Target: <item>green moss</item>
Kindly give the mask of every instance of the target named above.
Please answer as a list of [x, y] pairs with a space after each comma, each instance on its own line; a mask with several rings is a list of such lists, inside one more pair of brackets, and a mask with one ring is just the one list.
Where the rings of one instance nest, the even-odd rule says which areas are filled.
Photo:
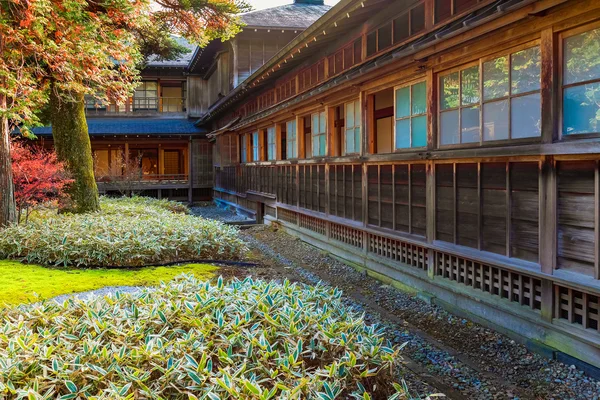
[[[48, 299], [59, 295], [89, 291], [109, 286], [150, 286], [157, 285], [162, 281], [169, 281], [183, 273], [193, 274], [197, 279], [203, 280], [210, 279], [219, 268], [215, 266], [206, 264], [194, 264], [166, 267], [151, 267], [139, 269], [58, 269], [48, 268], [36, 265], [27, 265], [14, 261], [0, 260], [0, 304], [16, 304], [32, 302], [42, 299]], [[39, 299], [35, 297], [34, 293], [39, 294]]]

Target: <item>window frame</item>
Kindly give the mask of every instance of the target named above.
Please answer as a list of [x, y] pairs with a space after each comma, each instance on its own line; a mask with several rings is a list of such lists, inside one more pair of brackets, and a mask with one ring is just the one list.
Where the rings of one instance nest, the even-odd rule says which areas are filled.
[[[392, 153], [403, 152], [426, 149], [427, 147], [427, 133], [429, 129], [429, 122], [427, 118], [431, 111], [428, 106], [427, 97], [427, 85], [432, 83], [425, 77], [419, 77], [421, 78], [414, 79], [393, 87], [393, 110], [392, 143]], [[415, 117], [420, 117], [425, 115], [426, 121], [426, 143], [424, 146], [414, 147], [412, 145], [412, 119]], [[425, 83], [426, 92], [425, 103], [426, 108], [425, 113], [412, 115], [412, 86], [421, 83]], [[396, 94], [398, 90], [406, 87], [410, 87], [410, 103], [411, 113], [408, 117], [397, 118], [396, 110], [397, 100]], [[410, 121], [411, 132], [410, 130], [410, 140], [411, 146], [404, 148], [397, 148], [396, 143], [396, 121], [407, 119]]]
[[[490, 147], [509, 144], [536, 143], [542, 143], [543, 130], [541, 126], [539, 136], [535, 136], [515, 139], [511, 138], [512, 134], [511, 119], [511, 99], [527, 96], [536, 93], [540, 93], [540, 124], [543, 119], [542, 110], [542, 74], [543, 65], [541, 61], [541, 39], [535, 39], [477, 59], [465, 64], [438, 72], [434, 81], [436, 85], [436, 119], [437, 123], [436, 134], [436, 147], [442, 149], [484, 147]], [[540, 86], [538, 90], [512, 95], [511, 65], [511, 55], [529, 49], [535, 47], [540, 47]], [[459, 136], [462, 140], [461, 124], [462, 118], [460, 110], [479, 106], [479, 140], [475, 142], [445, 144], [441, 143], [442, 122], [441, 117], [442, 113], [450, 111], [458, 111], [458, 118]], [[506, 55], [508, 59], [509, 87], [509, 95], [492, 99], [484, 100], [484, 84], [483, 63], [498, 58]], [[484, 140], [483, 114], [484, 104], [496, 102], [507, 99], [509, 105], [508, 116], [508, 123], [509, 135], [508, 139]], [[461, 72], [477, 65], [479, 76], [479, 102], [462, 106], [462, 87]], [[459, 74], [459, 106], [442, 110], [441, 104], [442, 96], [442, 78], [455, 72]]]
[[[318, 110], [310, 114], [311, 122], [311, 146], [312, 150], [311, 157], [312, 158], [326, 157], [328, 153], [328, 142], [327, 133], [328, 129], [327, 125], [328, 119], [326, 110]], [[316, 136], [320, 139], [321, 135], [325, 137], [325, 147], [322, 154], [315, 154], [315, 149], [314, 145]], [[319, 122], [318, 127], [315, 127], [313, 123], [315, 114], [316, 116], [317, 114]], [[323, 132], [320, 132], [321, 122], [321, 115], [324, 119], [324, 124], [325, 128]], [[315, 128], [319, 128], [319, 132], [315, 135]]]
[[[362, 105], [361, 98], [359, 97], [353, 100], [349, 101], [343, 103], [344, 120], [343, 135], [343, 139], [342, 156], [356, 155], [361, 154], [362, 142], [363, 144], [362, 135], [363, 130], [362, 125]], [[358, 148], [353, 152], [347, 152], [347, 133], [349, 129], [347, 122], [347, 107], [351, 104], [354, 109], [353, 111], [354, 115], [354, 124], [352, 127], [353, 135], [356, 133], [354, 129], [359, 128], [358, 137]], [[356, 103], [358, 103], [359, 117], [357, 122], [356, 115]]]
[[565, 70], [564, 66], [565, 46], [565, 39], [593, 30], [600, 29], [600, 22], [596, 21], [591, 23], [585, 24], [559, 33], [558, 38], [558, 59], [557, 63], [558, 87], [558, 98], [557, 102], [558, 116], [558, 141], [564, 141], [579, 140], [587, 138], [600, 138], [600, 131], [592, 133], [564, 134], [564, 95], [565, 89], [580, 86], [587, 84], [596, 83], [600, 84], [600, 77], [595, 79], [564, 85], [564, 76]]

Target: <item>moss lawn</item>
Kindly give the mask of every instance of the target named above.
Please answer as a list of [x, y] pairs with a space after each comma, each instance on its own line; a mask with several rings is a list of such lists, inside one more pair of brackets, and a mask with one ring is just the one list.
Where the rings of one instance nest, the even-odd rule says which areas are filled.
[[38, 301], [55, 297], [59, 295], [84, 292], [110, 286], [156, 286], [162, 281], [169, 281], [183, 273], [192, 274], [199, 280], [206, 280], [212, 278], [219, 267], [206, 264], [190, 264], [178, 266], [160, 267], [149, 267], [137, 269], [81, 269], [49, 268], [37, 265], [27, 265], [13, 260], [0, 260], [0, 304], [7, 304], [11, 305]]

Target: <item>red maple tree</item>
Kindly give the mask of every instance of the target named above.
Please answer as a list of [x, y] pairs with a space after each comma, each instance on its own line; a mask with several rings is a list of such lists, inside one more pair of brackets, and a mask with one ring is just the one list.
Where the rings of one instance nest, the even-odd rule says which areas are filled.
[[25, 222], [32, 207], [54, 200], [66, 200], [65, 190], [73, 181], [66, 172], [64, 164], [57, 160], [56, 152], [46, 150], [38, 146], [24, 144], [15, 140], [11, 146], [13, 177], [15, 192], [15, 200], [20, 221], [24, 211]]

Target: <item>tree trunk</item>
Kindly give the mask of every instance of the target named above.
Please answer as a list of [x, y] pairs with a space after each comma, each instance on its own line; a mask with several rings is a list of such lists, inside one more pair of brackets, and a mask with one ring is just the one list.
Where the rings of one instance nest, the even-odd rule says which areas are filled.
[[70, 211], [81, 213], [96, 211], [100, 209], [98, 191], [93, 170], [93, 160], [85, 113], [84, 99], [82, 95], [75, 96], [75, 100], [68, 100], [69, 96], [61, 96], [53, 86], [50, 97], [50, 114], [54, 143], [58, 159], [64, 162], [74, 181], [70, 191], [73, 202], [73, 207]]
[[[14, 193], [12, 167], [10, 149], [10, 136], [8, 120], [6, 117], [1, 117], [0, 120], [0, 227], [5, 226], [16, 221], [16, 209], [14, 197]], [[6, 110], [7, 106], [7, 102], [5, 97], [0, 94], [0, 110]]]

